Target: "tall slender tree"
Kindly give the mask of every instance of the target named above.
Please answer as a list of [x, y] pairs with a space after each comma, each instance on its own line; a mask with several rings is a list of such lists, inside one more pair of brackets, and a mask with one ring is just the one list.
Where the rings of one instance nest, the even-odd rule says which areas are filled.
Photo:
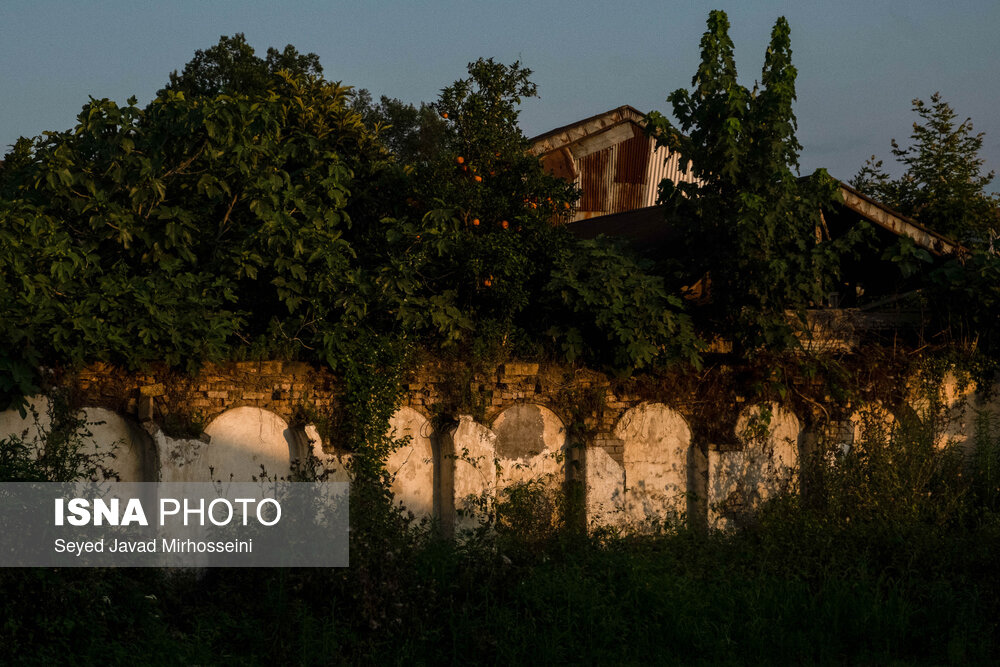
[[732, 338], [743, 349], [784, 347], [795, 343], [793, 323], [786, 314], [820, 303], [837, 274], [839, 253], [852, 238], [832, 239], [824, 233], [821, 212], [835, 203], [836, 183], [821, 169], [806, 179], [799, 178], [797, 128], [794, 112], [796, 69], [791, 63], [790, 30], [786, 20], [779, 17], [773, 29], [759, 85], [749, 90], [738, 82], [728, 18], [723, 11], [712, 11], [701, 43], [702, 61], [692, 81], [692, 92], [680, 88], [669, 96], [677, 126], [656, 111], [647, 116], [648, 128], [660, 144], [680, 153], [681, 163], [698, 179], [693, 183], [676, 183], [666, 178], [660, 186], [660, 203], [666, 205], [669, 223], [678, 227], [685, 246], [686, 280], [701, 278], [710, 285], [711, 300], [702, 310], [705, 325]]

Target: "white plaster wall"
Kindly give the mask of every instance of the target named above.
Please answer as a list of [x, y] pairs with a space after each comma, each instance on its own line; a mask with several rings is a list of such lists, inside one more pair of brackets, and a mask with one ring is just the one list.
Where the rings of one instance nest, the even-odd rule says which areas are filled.
[[450, 433], [451, 451], [443, 465], [452, 465], [452, 491], [454, 495], [455, 529], [467, 529], [476, 527], [483, 518], [482, 513], [492, 511], [497, 481], [495, 458], [496, 454], [496, 436], [493, 431], [477, 422], [470, 415], [460, 415], [458, 424]]
[[945, 373], [941, 389], [940, 397], [944, 407], [943, 426], [936, 443], [939, 448], [956, 447], [967, 457], [971, 458], [975, 453], [977, 441], [981, 438], [986, 442], [995, 443], [1000, 441], [1000, 387], [994, 386], [991, 391], [982, 391], [970, 383], [960, 382], [953, 372]]
[[585, 454], [585, 475], [587, 524], [590, 529], [602, 527], [623, 527], [628, 523], [626, 514], [625, 493], [626, 474], [624, 468], [601, 447], [588, 447]]
[[213, 420], [204, 431], [210, 438], [209, 444], [198, 440], [174, 440], [166, 438], [166, 448], [161, 453], [161, 466], [164, 471], [171, 466], [176, 467], [173, 481], [237, 481], [246, 482], [261, 478], [263, 470], [271, 478], [287, 478], [290, 473], [290, 461], [301, 457], [295, 440], [285, 421], [273, 413], [254, 407], [239, 407], [224, 412]]
[[942, 431], [937, 440], [937, 447], [942, 448], [953, 446], [958, 447], [966, 456], [970, 456], [974, 451], [978, 429], [985, 428], [985, 434], [997, 434], [1000, 423], [1000, 406], [994, 393], [988, 400], [978, 393], [975, 386], [970, 383], [959, 382], [955, 374], [949, 372], [944, 379], [941, 396], [945, 407], [944, 423]]
[[[121, 482], [155, 481], [155, 456], [148, 438], [143, 431], [114, 412], [103, 408], [85, 408], [80, 414], [86, 423], [85, 428], [91, 435], [81, 432], [82, 445], [80, 453], [87, 455], [99, 455], [98, 464], [108, 471], [111, 479], [116, 473]], [[49, 401], [47, 397], [36, 396], [29, 399], [27, 414], [23, 418], [16, 409], [0, 412], [0, 439], [15, 435], [22, 438], [29, 448], [38, 448], [37, 454], [43, 445], [41, 434], [49, 430], [51, 423], [48, 413]]]
[[40, 443], [40, 431], [47, 431], [50, 424], [50, 419], [48, 414], [49, 404], [47, 397], [39, 395], [27, 399], [28, 405], [25, 417], [21, 416], [17, 410], [7, 410], [0, 413], [0, 439], [16, 436], [23, 439], [24, 443], [31, 448], [36, 445], [40, 447], [44, 443]]
[[625, 502], [628, 517], [633, 524], [641, 524], [674, 516], [684, 516], [687, 507], [688, 455], [691, 444], [691, 432], [685, 420], [677, 412], [660, 403], [645, 403], [628, 410], [621, 418], [615, 428], [615, 436], [624, 442], [623, 455], [625, 479]]
[[498, 484], [501, 488], [514, 484], [537, 480], [548, 486], [557, 486], [565, 480], [565, 458], [567, 442], [567, 433], [560, 419], [550, 409], [535, 404], [526, 403], [515, 405], [502, 412], [493, 420], [492, 429], [496, 436], [496, 452], [499, 471]]
[[[956, 371], [947, 371], [939, 386], [938, 398], [942, 404], [943, 414], [938, 414], [941, 432], [937, 434], [936, 444], [940, 448], [955, 446], [967, 456], [973, 456], [977, 438], [981, 435], [994, 441], [1000, 438], [1000, 386], [993, 386], [991, 392], [979, 387], [970, 381], [961, 381]], [[910, 383], [908, 401], [921, 419], [925, 419], [930, 403], [920, 387], [919, 378]]]
[[177, 439], [167, 436], [160, 428], [155, 428], [151, 435], [159, 459], [160, 471], [160, 480], [164, 482], [208, 482], [212, 481], [207, 465], [203, 465], [204, 456], [208, 446], [207, 442], [197, 439]]
[[420, 413], [409, 407], [402, 407], [391, 417], [389, 435], [395, 438], [408, 438], [408, 442], [390, 455], [386, 463], [386, 470], [392, 477], [391, 491], [398, 502], [402, 502], [404, 506], [418, 518], [431, 517], [434, 512], [435, 460], [431, 436], [430, 422]]
[[323, 441], [316, 426], [308, 423], [302, 430], [301, 435], [304, 439], [298, 450], [311, 453], [313, 466], [311, 474], [322, 481], [335, 482], [351, 482], [351, 477], [348, 467], [351, 457], [349, 453], [333, 454], [327, 453], [323, 446]]
[[91, 437], [86, 439], [81, 453], [102, 455], [101, 465], [117, 474], [120, 482], [147, 482], [157, 481], [156, 474], [155, 455], [148, 435], [137, 426], [130, 423], [113, 411], [101, 408], [87, 408], [83, 411]]
[[[732, 519], [751, 515], [761, 502], [782, 491], [797, 489], [798, 439], [801, 432], [800, 422], [794, 414], [773, 403], [768, 406], [750, 406], [742, 411], [736, 425], [736, 436], [743, 449], [731, 451], [709, 451], [708, 507], [710, 524], [716, 527], [726, 527]], [[770, 422], [765, 425], [768, 409], [771, 415]]]

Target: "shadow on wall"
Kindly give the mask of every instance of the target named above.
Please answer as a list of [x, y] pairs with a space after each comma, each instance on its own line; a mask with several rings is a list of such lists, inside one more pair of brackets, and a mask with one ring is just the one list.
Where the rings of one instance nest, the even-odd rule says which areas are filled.
[[590, 527], [607, 526], [634, 531], [653, 530], [664, 521], [677, 521], [696, 511], [693, 495], [692, 458], [694, 454], [691, 431], [685, 419], [676, 411], [661, 403], [643, 403], [626, 411], [617, 422], [612, 438], [592, 443], [586, 450], [586, 471], [585, 475], [587, 520]]
[[[100, 462], [103, 479], [116, 479], [122, 482], [156, 481], [159, 474], [159, 464], [151, 437], [134, 421], [104, 408], [89, 407], [78, 411], [75, 416], [81, 420], [78, 436], [81, 445], [79, 453]], [[0, 412], [0, 439], [12, 437], [20, 438], [36, 456], [43, 451], [47, 434], [52, 430], [53, 403], [46, 396], [35, 396], [28, 399], [27, 413], [23, 417], [15, 410]]]
[[800, 454], [801, 423], [796, 416], [775, 403], [747, 407], [740, 414], [735, 429], [736, 440], [741, 447], [737, 450], [709, 451], [708, 510], [709, 525], [716, 528], [724, 528], [749, 521], [762, 502], [781, 493], [797, 491]]

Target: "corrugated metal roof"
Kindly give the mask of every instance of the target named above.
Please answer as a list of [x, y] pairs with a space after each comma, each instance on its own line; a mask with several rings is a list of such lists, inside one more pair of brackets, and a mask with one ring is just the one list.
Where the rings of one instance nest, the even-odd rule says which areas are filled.
[[677, 182], [695, 180], [680, 170], [678, 156], [667, 149], [655, 146], [655, 140], [645, 134], [642, 124], [643, 114], [627, 105], [551, 131], [532, 139], [532, 152], [540, 157], [543, 164], [550, 172], [573, 182], [582, 192], [573, 221], [591, 218], [651, 206], [656, 203], [659, 183], [666, 177]]

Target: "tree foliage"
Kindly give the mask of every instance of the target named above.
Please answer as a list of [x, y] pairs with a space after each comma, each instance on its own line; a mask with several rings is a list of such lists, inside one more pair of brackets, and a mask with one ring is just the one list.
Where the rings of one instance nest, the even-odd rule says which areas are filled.
[[837, 195], [836, 183], [821, 169], [808, 178], [798, 178], [798, 153], [801, 148], [795, 137], [796, 121], [792, 108], [797, 71], [791, 62], [790, 31], [784, 17], [775, 22], [759, 85], [750, 90], [739, 83], [726, 13], [712, 11], [701, 44], [702, 61], [692, 81], [692, 90], [678, 89], [669, 96], [677, 126], [655, 111], [647, 116], [648, 128], [660, 144], [680, 153], [680, 161], [698, 181], [675, 183], [668, 178], [661, 184], [659, 201], [667, 207], [669, 223], [678, 227], [686, 264], [681, 276], [688, 284], [699, 279], [710, 285], [711, 303], [701, 309], [711, 330], [730, 336], [745, 349], [786, 346], [794, 342], [786, 310], [799, 311], [821, 303], [837, 273], [838, 257], [852, 238], [832, 240], [824, 232], [822, 211], [831, 207]]
[[244, 95], [259, 95], [268, 90], [274, 77], [281, 70], [295, 77], [320, 77], [323, 71], [318, 57], [315, 53], [301, 54], [290, 43], [281, 50], [269, 46], [265, 58], [257, 56], [253, 47], [248, 44], [243, 33], [238, 33], [233, 36], [221, 36], [217, 44], [205, 50], [197, 50], [193, 59], [187, 63], [181, 72], [174, 71], [169, 76], [169, 83], [157, 93], [157, 97], [162, 97], [169, 91], [182, 93], [186, 96], [210, 97], [221, 94]]
[[375, 128], [386, 147], [401, 165], [424, 165], [435, 159], [441, 150], [447, 123], [430, 104], [421, 102], [419, 106], [405, 103], [398, 99], [382, 96], [377, 104], [373, 102], [370, 92], [366, 88], [354, 91], [352, 107], [360, 113], [367, 126]]
[[921, 120], [913, 123], [910, 146], [902, 147], [892, 139], [892, 153], [905, 170], [901, 177], [893, 179], [883, 170], [882, 161], [872, 156], [850, 182], [854, 187], [940, 232], [972, 245], [988, 245], [1000, 230], [1000, 202], [995, 194], [986, 193], [986, 187], [993, 181], [994, 172], [983, 173], [984, 159], [979, 156], [985, 133], [975, 133], [971, 119], [956, 123], [957, 115], [950, 105], [942, 99], [940, 93], [933, 93], [928, 104], [921, 99], [913, 99], [912, 108]]
[[983, 173], [984, 160], [979, 155], [984, 139], [984, 133], [975, 133], [970, 119], [957, 123], [957, 113], [935, 92], [928, 103], [918, 99], [913, 100], [913, 110], [920, 120], [913, 123], [910, 145], [904, 148], [892, 139], [892, 153], [906, 171], [898, 178], [893, 178], [884, 170], [882, 161], [873, 156], [864, 164], [851, 182], [854, 187], [941, 233], [951, 236], [965, 245], [961, 252], [932, 266], [930, 256], [905, 238], [887, 252], [907, 278], [919, 269], [922, 274], [921, 293], [927, 305], [928, 325], [936, 340], [954, 345], [957, 351], [969, 357], [981, 380], [989, 385], [1000, 362], [1000, 261], [996, 254], [995, 239], [1000, 227], [1000, 199], [985, 190], [995, 177], [993, 172]]
[[[17, 145], [0, 179], [0, 398], [24, 397], [37, 389], [39, 366], [109, 361], [132, 370], [157, 361], [189, 368], [208, 361], [248, 357], [302, 358], [325, 363], [355, 379], [358, 414], [386, 411], [392, 388], [365, 390], [410, 344], [537, 354], [557, 353], [630, 367], [692, 357], [693, 339], [687, 319], [660, 284], [617, 251], [581, 245], [558, 224], [576, 195], [571, 186], [544, 173], [516, 124], [518, 101], [535, 90], [525, 68], [480, 61], [470, 65], [470, 76], [445, 89], [435, 108], [445, 125], [428, 159], [404, 167], [384, 145], [382, 124], [366, 125], [348, 87], [284, 70], [273, 72], [264, 89], [233, 84], [234, 76], [219, 74], [220, 50], [245, 54], [240, 35], [198, 55], [186, 71], [198, 85], [183, 92], [178, 77], [146, 108], [93, 99], [83, 107], [75, 128]], [[568, 295], [594, 293], [606, 279], [616, 286], [616, 297], [574, 302]], [[580, 257], [599, 257], [609, 274], [571, 269]], [[640, 324], [614, 321], [631, 311], [641, 310]]]
[[[429, 159], [415, 165], [410, 207], [423, 217], [415, 249], [420, 266], [419, 285], [424, 301], [406, 312], [416, 326], [431, 328], [443, 344], [510, 354], [538, 354], [551, 350], [570, 359], [584, 359], [625, 369], [696, 358], [697, 342], [678, 300], [670, 297], [663, 284], [619, 249], [604, 243], [580, 243], [563, 226], [578, 195], [572, 185], [545, 172], [538, 159], [528, 153], [529, 144], [517, 124], [519, 101], [537, 93], [527, 68], [481, 59], [469, 65], [469, 76], [444, 89], [434, 108], [447, 123], [438, 149]], [[599, 297], [596, 292], [611, 287], [611, 291]], [[623, 319], [641, 312], [633, 322]]]
[[170, 91], [144, 109], [97, 99], [85, 106], [73, 131], [47, 134], [35, 144], [32, 161], [9, 178], [0, 211], [0, 260], [2, 264], [4, 332], [10, 351], [30, 362], [109, 360], [133, 368], [156, 360], [184, 366], [240, 354], [309, 349], [322, 359], [337, 360], [367, 309], [364, 273], [350, 240], [353, 207], [363, 208], [365, 188], [376, 187], [385, 153], [346, 104], [347, 89], [336, 84], [287, 78], [265, 98], [236, 97], [186, 98]]

